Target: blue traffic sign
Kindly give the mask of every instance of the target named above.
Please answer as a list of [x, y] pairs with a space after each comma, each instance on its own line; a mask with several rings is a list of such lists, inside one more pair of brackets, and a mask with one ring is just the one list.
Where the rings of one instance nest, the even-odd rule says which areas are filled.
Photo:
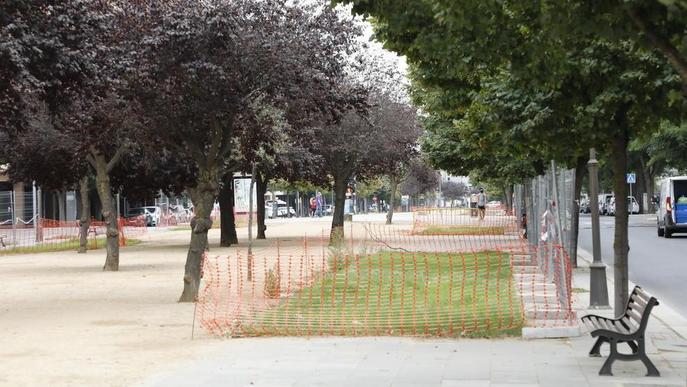
[[629, 184], [635, 184], [636, 182], [636, 174], [634, 173], [627, 173], [626, 176], [626, 182]]

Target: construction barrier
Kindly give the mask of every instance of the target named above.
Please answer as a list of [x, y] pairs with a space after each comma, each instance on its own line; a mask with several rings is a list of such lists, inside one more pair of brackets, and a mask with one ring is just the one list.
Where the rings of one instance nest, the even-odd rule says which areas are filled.
[[479, 208], [442, 208], [418, 209], [412, 212], [413, 216], [413, 233], [432, 234], [438, 235], [443, 234], [462, 234], [466, 235], [481, 234], [510, 234], [519, 232], [519, 223], [517, 218], [513, 214], [500, 207], [485, 208], [481, 214]]
[[[561, 246], [548, 243], [531, 244], [520, 236], [515, 218], [498, 214], [503, 233], [472, 230], [470, 234], [461, 229], [454, 233], [419, 233], [416, 221], [411, 228], [393, 225], [349, 223], [346, 239], [335, 248], [328, 246], [324, 234], [319, 238], [305, 238], [299, 242], [280, 241], [249, 256], [238, 254], [227, 257], [205, 257], [203, 265], [203, 280], [198, 302], [200, 324], [210, 333], [225, 336], [286, 335], [389, 335], [470, 336], [519, 335], [523, 326], [546, 327], [572, 325], [575, 319], [571, 298], [571, 269], [567, 255]], [[462, 217], [452, 213], [431, 215], [443, 221], [436, 226], [425, 220], [421, 227], [473, 225], [458, 222]]]
[[[61, 221], [50, 219], [38, 219], [35, 226], [31, 223], [19, 226], [0, 226], [0, 254], [65, 250], [78, 250], [80, 242], [80, 221]], [[144, 219], [138, 218], [119, 218], [118, 221], [120, 238], [119, 239], [120, 246], [125, 246], [128, 239], [140, 239], [147, 233]], [[99, 221], [92, 219], [88, 230], [89, 250], [104, 245], [103, 241], [106, 237], [106, 225], [104, 221]]]

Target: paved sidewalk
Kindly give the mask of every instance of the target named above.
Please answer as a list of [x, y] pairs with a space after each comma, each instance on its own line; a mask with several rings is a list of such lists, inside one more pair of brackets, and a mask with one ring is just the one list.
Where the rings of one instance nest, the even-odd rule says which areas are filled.
[[[597, 386], [602, 387], [687, 386], [687, 341], [659, 319], [651, 318], [648, 328], [649, 342], [647, 352], [661, 373], [661, 378], [644, 377], [646, 370], [641, 362], [616, 362], [613, 367], [614, 376], [598, 376], [604, 358], [588, 358], [587, 353], [594, 340], [588, 335], [567, 339], [524, 340], [519, 338], [471, 339], [434, 339], [385, 337], [329, 338], [261, 338], [227, 339], [218, 351], [209, 353], [196, 362], [172, 369], [154, 376], [140, 386], [205, 386], [464, 386], [468, 387], [529, 386]], [[589, 270], [583, 267], [574, 271], [575, 301], [579, 315], [585, 314], [589, 293], [581, 290], [589, 287]], [[600, 314], [610, 314], [612, 310], [596, 311]], [[601, 354], [609, 353], [605, 345]]]

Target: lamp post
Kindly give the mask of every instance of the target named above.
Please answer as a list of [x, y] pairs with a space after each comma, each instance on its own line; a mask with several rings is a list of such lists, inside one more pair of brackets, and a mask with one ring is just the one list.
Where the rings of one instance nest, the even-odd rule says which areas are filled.
[[600, 233], [600, 227], [598, 201], [599, 188], [598, 181], [598, 162], [596, 158], [596, 153], [594, 148], [590, 148], [590, 159], [588, 163], [590, 186], [591, 195], [590, 204], [592, 223], [593, 261], [590, 265], [590, 308], [610, 308], [609, 303], [606, 276], [606, 267], [601, 258]]

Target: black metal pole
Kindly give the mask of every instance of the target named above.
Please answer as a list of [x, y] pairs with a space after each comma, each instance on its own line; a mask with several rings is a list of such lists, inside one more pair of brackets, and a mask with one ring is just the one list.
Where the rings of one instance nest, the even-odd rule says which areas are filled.
[[590, 308], [610, 308], [609, 303], [606, 275], [606, 265], [603, 263], [601, 255], [600, 232], [600, 225], [598, 201], [599, 190], [598, 177], [598, 162], [596, 158], [596, 153], [594, 148], [590, 148], [590, 159], [588, 163], [591, 195], [590, 202], [592, 225], [593, 261], [590, 265]]

